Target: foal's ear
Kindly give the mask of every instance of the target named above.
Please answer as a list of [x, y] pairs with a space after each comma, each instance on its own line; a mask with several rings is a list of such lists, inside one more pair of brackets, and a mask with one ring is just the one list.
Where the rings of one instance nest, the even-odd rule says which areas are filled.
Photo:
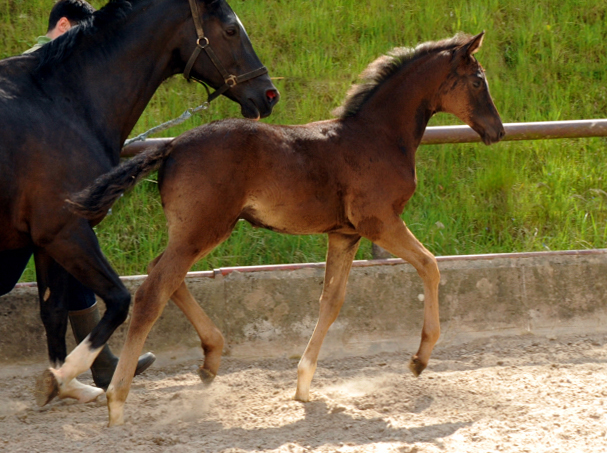
[[468, 56], [472, 55], [478, 51], [482, 45], [484, 37], [485, 31], [482, 32], [475, 36], [471, 38], [469, 42], [463, 46], [463, 49]]

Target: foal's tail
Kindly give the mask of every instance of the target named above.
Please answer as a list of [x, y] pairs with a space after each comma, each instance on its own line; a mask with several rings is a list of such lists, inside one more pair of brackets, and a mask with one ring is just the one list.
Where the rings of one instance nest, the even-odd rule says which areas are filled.
[[123, 193], [132, 188], [144, 177], [153, 171], [159, 168], [172, 149], [172, 141], [143, 152], [128, 160], [96, 179], [94, 183], [80, 192], [71, 195], [66, 201], [68, 208], [74, 213], [87, 219], [96, 219], [104, 215], [113, 204]]

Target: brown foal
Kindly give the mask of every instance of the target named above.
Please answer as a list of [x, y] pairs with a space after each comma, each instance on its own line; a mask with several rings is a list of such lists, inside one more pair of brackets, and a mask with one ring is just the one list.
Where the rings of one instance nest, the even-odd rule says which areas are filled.
[[424, 282], [424, 318], [420, 348], [410, 361], [411, 371], [417, 376], [425, 369], [440, 333], [438, 306], [439, 272], [435, 258], [411, 233], [399, 215], [416, 188], [415, 153], [431, 115], [442, 110], [456, 115], [480, 134], [486, 145], [500, 140], [504, 134], [502, 122], [491, 98], [482, 67], [473, 56], [482, 44], [483, 33], [476, 36], [459, 35], [447, 40], [422, 44], [414, 49], [397, 49], [373, 62], [362, 75], [366, 82], [352, 88], [336, 119], [297, 126], [270, 125], [246, 120], [226, 120], [204, 125], [181, 135], [170, 143], [136, 156], [71, 200], [73, 210], [88, 218], [103, 212], [124, 192], [150, 171], [160, 167], [159, 186], [169, 230], [168, 248], [150, 264], [148, 278], [136, 293], [131, 323], [119, 364], [107, 394], [111, 425], [123, 423], [123, 409], [139, 354], [149, 332], [170, 297], [194, 325], [200, 337], [205, 356], [200, 372], [202, 380], [210, 382], [218, 371], [224, 341], [221, 333], [190, 294], [183, 280], [191, 266], [229, 236], [237, 220], [243, 219], [255, 226], [290, 234], [328, 233], [327, 262], [318, 323], [299, 364], [295, 399], [308, 402], [310, 386], [323, 340], [343, 305], [349, 271], [362, 236], [412, 264]]

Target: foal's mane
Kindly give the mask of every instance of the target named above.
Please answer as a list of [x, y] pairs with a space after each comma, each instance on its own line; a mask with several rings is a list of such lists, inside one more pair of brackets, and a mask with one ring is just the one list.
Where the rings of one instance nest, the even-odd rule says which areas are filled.
[[342, 106], [335, 109], [334, 114], [339, 118], [343, 119], [354, 116], [360, 111], [363, 106], [383, 84], [394, 75], [410, 66], [420, 59], [430, 54], [451, 50], [468, 42], [471, 36], [467, 34], [459, 33], [453, 37], [438, 41], [431, 41], [420, 44], [414, 48], [396, 47], [386, 55], [381, 56], [367, 66], [360, 76], [363, 82], [352, 86], [348, 92]]
[[[79, 26], [73, 28], [63, 35], [48, 43], [39, 49], [36, 54], [41, 58], [35, 72], [42, 73], [48, 71], [68, 58], [83, 37], [87, 36], [107, 27], [112, 27], [119, 21], [125, 18], [132, 8], [132, 3], [138, 0], [110, 0], [105, 6], [93, 13], [92, 17], [79, 23]], [[107, 45], [111, 44], [109, 40]]]

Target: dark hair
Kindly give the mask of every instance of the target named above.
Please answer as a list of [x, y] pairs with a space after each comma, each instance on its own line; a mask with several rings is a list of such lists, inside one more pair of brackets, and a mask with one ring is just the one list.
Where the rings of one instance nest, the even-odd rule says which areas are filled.
[[60, 0], [52, 7], [49, 17], [49, 22], [47, 32], [55, 28], [58, 22], [62, 17], [66, 17], [73, 26], [84, 20], [92, 16], [95, 10], [91, 5], [84, 0]]
[[43, 77], [47, 71], [51, 71], [60, 63], [72, 53], [74, 49], [83, 38], [98, 32], [103, 29], [108, 29], [113, 30], [118, 22], [125, 19], [132, 8], [131, 1], [127, 0], [110, 0], [107, 4], [97, 11], [95, 11], [80, 22], [77, 27], [71, 29], [66, 33], [58, 38], [41, 47], [37, 52], [40, 58], [39, 63], [34, 72], [38, 77]]

